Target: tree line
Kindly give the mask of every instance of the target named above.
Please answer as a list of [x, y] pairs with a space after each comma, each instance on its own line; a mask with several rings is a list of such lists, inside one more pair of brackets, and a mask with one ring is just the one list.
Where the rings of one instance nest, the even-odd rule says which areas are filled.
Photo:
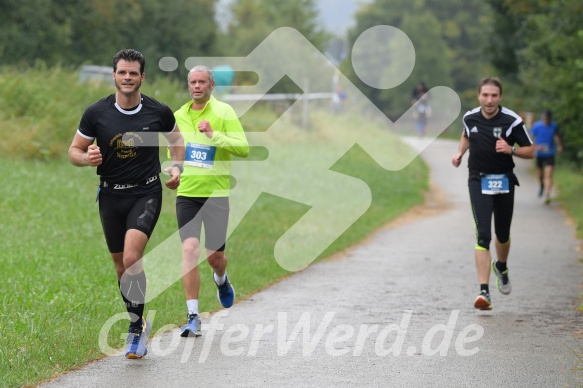
[[343, 70], [387, 115], [399, 117], [411, 102], [406, 98], [417, 82], [424, 80], [429, 86], [444, 85], [457, 91], [465, 109], [476, 106], [477, 84], [483, 76], [499, 76], [505, 86], [503, 103], [518, 112], [533, 112], [536, 120], [544, 109], [550, 109], [559, 125], [565, 145], [565, 157], [579, 169], [583, 166], [583, 99], [583, 3], [579, 0], [436, 0], [376, 0], [360, 9], [356, 16], [356, 23], [348, 35], [349, 48], [363, 31], [375, 25], [388, 24], [399, 28], [407, 34], [416, 48], [416, 63], [410, 78], [399, 87], [392, 90], [380, 90], [368, 87], [358, 80], [348, 61], [343, 64]]
[[488, 48], [492, 62], [496, 69], [507, 78], [515, 81], [519, 86], [523, 99], [522, 104], [530, 110], [538, 113], [543, 109], [550, 109], [559, 125], [565, 143], [565, 156], [579, 168], [583, 167], [583, 89], [583, 13], [583, 2], [578, 0], [487, 0], [496, 12], [495, 22], [492, 27], [492, 37], [489, 41]]
[[[175, 57], [181, 64], [190, 56], [246, 56], [276, 28], [287, 26], [295, 28], [323, 53], [334, 38], [341, 38], [349, 50], [360, 35], [369, 28], [378, 25], [391, 25], [405, 32], [415, 46], [416, 62], [410, 77], [398, 87], [386, 90], [375, 89], [362, 83], [354, 74], [348, 54], [340, 65], [342, 71], [382, 110], [391, 117], [399, 117], [410, 105], [410, 92], [421, 79], [431, 86], [441, 85], [451, 87], [460, 95], [464, 110], [476, 105], [476, 87], [480, 78], [489, 75], [499, 76], [506, 86], [504, 103], [515, 110], [538, 112], [551, 108], [562, 129], [568, 158], [581, 167], [583, 160], [583, 112], [579, 109], [583, 104], [583, 12], [583, 3], [579, 0], [378, 0], [361, 5], [347, 36], [334, 37], [321, 26], [315, 0], [234, 0], [226, 4], [228, 19], [220, 21], [216, 16], [219, 0], [176, 0], [166, 3], [155, 0], [0, 0], [0, 66], [32, 66], [40, 62], [48, 66], [78, 67], [83, 64], [109, 65], [113, 54], [121, 48], [132, 47], [145, 53], [149, 78], [166, 75], [155, 61], [163, 57]], [[187, 69], [180, 67], [169, 76], [184, 77]], [[283, 85], [284, 90], [295, 85]]]
[[232, 16], [226, 26], [220, 26], [216, 17], [216, 6], [220, 0], [174, 0], [169, 3], [156, 0], [91, 0], [87, 1], [67, 0], [0, 0], [0, 65], [31, 66], [40, 61], [49, 66], [57, 65], [75, 67], [85, 64], [110, 65], [113, 55], [122, 48], [134, 48], [142, 52], [146, 58], [149, 76], [156, 76], [162, 72], [155, 61], [163, 57], [176, 57], [181, 64], [190, 56], [244, 56], [263, 40], [275, 28], [288, 25], [298, 29], [319, 48], [324, 48], [326, 34], [316, 23], [317, 11], [313, 0], [299, 0], [292, 2], [281, 0], [238, 0], [233, 2], [231, 10]]

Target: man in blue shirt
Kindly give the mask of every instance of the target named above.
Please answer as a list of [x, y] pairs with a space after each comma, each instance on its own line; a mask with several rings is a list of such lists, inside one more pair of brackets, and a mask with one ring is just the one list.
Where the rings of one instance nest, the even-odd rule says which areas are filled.
[[551, 200], [552, 178], [554, 168], [556, 151], [562, 152], [562, 143], [558, 131], [558, 127], [556, 123], [552, 121], [552, 113], [548, 110], [544, 110], [541, 116], [541, 120], [535, 122], [531, 129], [531, 133], [535, 138], [536, 159], [537, 173], [540, 182], [539, 197], [542, 197], [545, 193], [545, 204], [549, 204]]

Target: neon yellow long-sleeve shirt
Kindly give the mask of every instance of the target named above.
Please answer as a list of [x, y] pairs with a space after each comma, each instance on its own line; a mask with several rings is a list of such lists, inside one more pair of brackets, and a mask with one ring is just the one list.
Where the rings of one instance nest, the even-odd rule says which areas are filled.
[[[177, 195], [191, 197], [228, 197], [230, 189], [230, 179], [231, 155], [242, 157], [247, 157], [249, 153], [249, 146], [242, 126], [235, 112], [231, 106], [218, 100], [212, 95], [210, 99], [202, 110], [192, 110], [192, 100], [185, 104], [174, 113], [177, 123], [184, 138], [186, 149], [184, 169], [178, 189]], [[198, 130], [198, 123], [202, 120], [208, 120], [213, 131], [213, 137], [209, 138]]]

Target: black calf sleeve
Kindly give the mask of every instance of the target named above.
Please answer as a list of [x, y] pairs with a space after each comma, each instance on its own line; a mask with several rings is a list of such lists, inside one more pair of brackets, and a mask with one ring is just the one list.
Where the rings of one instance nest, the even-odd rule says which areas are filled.
[[146, 277], [143, 271], [136, 275], [132, 275], [124, 274], [119, 284], [120, 286], [120, 292], [124, 301], [127, 310], [130, 315], [131, 322], [130, 326], [135, 327], [141, 327], [141, 320], [144, 310], [146, 287]]

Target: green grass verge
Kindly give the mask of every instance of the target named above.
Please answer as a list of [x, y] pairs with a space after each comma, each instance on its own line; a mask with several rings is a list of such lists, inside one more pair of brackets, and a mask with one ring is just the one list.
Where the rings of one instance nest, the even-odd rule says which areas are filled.
[[[561, 164], [560, 159], [555, 170], [554, 179], [559, 192], [557, 200], [562, 208], [567, 212], [573, 221], [575, 226], [577, 238], [583, 239], [583, 200], [583, 176], [582, 171], [578, 170], [571, 166]], [[583, 294], [582, 292], [579, 309], [583, 314]], [[583, 256], [579, 261], [583, 263]], [[583, 249], [583, 245], [579, 248]]]
[[[115, 88], [107, 84], [80, 84], [77, 69], [70, 69], [59, 67], [47, 68], [41, 64], [31, 68], [0, 67], [0, 107], [0, 134], [2, 138], [0, 145], [0, 155], [12, 159], [27, 159], [50, 160], [57, 159], [66, 153], [72, 138], [72, 134], [78, 125], [83, 111], [93, 102], [115, 92]], [[175, 110], [189, 98], [185, 84], [163, 80], [152, 82], [147, 78], [141, 90], [146, 94], [159, 99]]]
[[571, 167], [562, 165], [559, 163], [555, 170], [554, 179], [558, 188], [559, 194], [557, 199], [563, 209], [565, 209], [573, 220], [576, 226], [576, 233], [578, 238], [583, 239], [583, 201], [581, 200], [583, 197], [583, 175], [582, 171], [578, 171]]

